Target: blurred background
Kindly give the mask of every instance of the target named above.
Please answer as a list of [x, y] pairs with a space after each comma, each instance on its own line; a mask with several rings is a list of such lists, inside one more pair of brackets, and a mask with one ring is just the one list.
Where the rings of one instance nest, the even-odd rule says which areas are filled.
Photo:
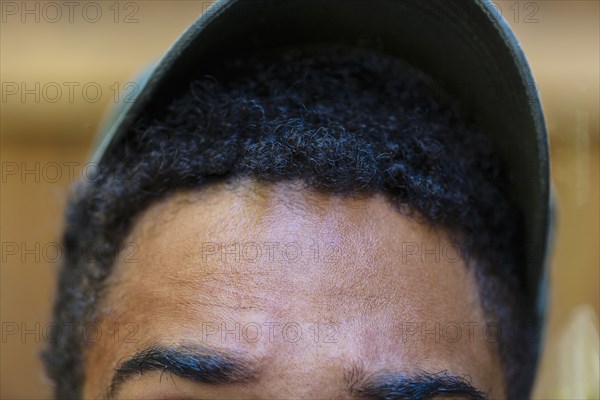
[[[3, 1], [0, 30], [0, 78], [2, 85], [0, 119], [1, 192], [0, 196], [1, 292], [1, 333], [0, 398], [25, 399], [49, 398], [51, 391], [44, 377], [38, 355], [46, 337], [60, 252], [59, 242], [63, 221], [63, 209], [70, 184], [84, 173], [94, 135], [107, 107], [136, 94], [133, 79], [147, 64], [157, 59], [189, 24], [210, 5], [210, 1], [189, 0], [185, 1], [118, 1], [75, 2]], [[599, 359], [598, 327], [600, 270], [599, 135], [599, 29], [600, 13], [598, 1], [513, 1], [494, 1], [497, 8], [513, 28], [525, 51], [540, 89], [550, 135], [553, 180], [558, 202], [558, 222], [551, 266], [551, 299], [547, 338], [534, 398], [592, 399], [600, 397], [598, 385]]]

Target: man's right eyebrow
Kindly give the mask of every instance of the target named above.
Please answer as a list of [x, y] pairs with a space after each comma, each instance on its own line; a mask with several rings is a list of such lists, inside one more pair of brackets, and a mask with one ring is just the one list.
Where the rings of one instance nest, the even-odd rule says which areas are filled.
[[117, 366], [111, 382], [106, 391], [108, 398], [114, 398], [121, 387], [132, 377], [141, 375], [145, 372], [158, 371], [171, 373], [177, 376], [197, 383], [218, 384], [249, 383], [256, 380], [256, 365], [247, 358], [234, 352], [223, 352], [199, 346], [178, 346], [174, 347], [160, 346], [154, 346], [143, 349], [137, 352], [131, 357]]

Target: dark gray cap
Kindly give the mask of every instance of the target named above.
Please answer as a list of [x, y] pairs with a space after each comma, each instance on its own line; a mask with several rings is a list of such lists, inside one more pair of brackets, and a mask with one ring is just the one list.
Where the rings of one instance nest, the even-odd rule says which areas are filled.
[[100, 163], [104, 155], [117, 145], [139, 116], [164, 106], [164, 99], [170, 99], [188, 84], [187, 78], [212, 60], [241, 52], [251, 52], [269, 48], [299, 45], [337, 43], [370, 48], [402, 59], [428, 75], [459, 101], [479, 128], [490, 135], [508, 170], [511, 198], [520, 208], [525, 218], [525, 233], [522, 266], [531, 301], [536, 303], [538, 321], [533, 321], [537, 327], [542, 327], [546, 308], [547, 268], [552, 227], [547, 134], [538, 90], [521, 47], [501, 14], [501, 10], [490, 1], [479, 0], [221, 0], [210, 6], [174, 44], [160, 61], [142, 80], [139, 94], [132, 103], [124, 104], [108, 128], [103, 131], [92, 160]]

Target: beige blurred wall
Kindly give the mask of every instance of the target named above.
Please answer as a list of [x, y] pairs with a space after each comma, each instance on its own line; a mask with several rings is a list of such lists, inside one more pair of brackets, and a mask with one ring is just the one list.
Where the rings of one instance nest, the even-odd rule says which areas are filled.
[[[97, 125], [106, 107], [113, 102], [114, 89], [123, 87], [146, 64], [159, 56], [188, 24], [209, 5], [209, 1], [145, 1], [116, 3], [120, 14], [115, 16], [114, 2], [99, 2], [103, 15], [97, 23], [87, 22], [76, 9], [71, 23], [67, 15], [57, 22], [47, 22], [56, 14], [42, 15], [37, 23], [34, 14], [27, 15], [23, 24], [20, 12], [14, 16], [5, 3], [14, 3], [34, 11], [36, 2], [4, 2], [0, 34], [0, 81], [23, 83], [29, 88], [50, 83], [66, 88], [70, 81], [78, 84], [71, 100], [65, 91], [56, 104], [30, 95], [22, 102], [19, 96], [8, 96], [0, 102], [0, 155], [3, 167], [0, 201], [0, 241], [3, 246], [0, 272], [2, 336], [0, 358], [0, 398], [48, 398], [50, 391], [44, 380], [37, 354], [43, 342], [44, 326], [48, 321], [57, 263], [53, 263], [62, 225], [62, 211], [72, 176], [80, 176]], [[559, 207], [559, 222], [552, 266], [552, 288], [548, 343], [536, 393], [538, 398], [555, 397], [562, 379], [573, 379], [555, 365], [566, 357], [560, 352], [566, 340], [570, 355], [581, 350], [581, 340], [568, 330], [578, 305], [586, 304], [599, 315], [599, 171], [600, 167], [598, 121], [599, 71], [599, 7], [597, 1], [497, 1], [497, 5], [512, 26], [528, 57], [539, 85], [551, 137], [552, 169]], [[5, 169], [15, 167], [33, 169], [23, 178]], [[91, 90], [97, 83], [104, 95], [94, 103]], [[591, 334], [592, 345], [584, 341], [584, 352], [598, 340]], [[86, 83], [89, 87], [88, 100], [80, 90]], [[590, 325], [582, 325], [593, 331], [594, 321]], [[17, 255], [11, 254], [15, 245], [18, 249]], [[9, 334], [16, 327], [20, 333]], [[81, 9], [88, 3], [80, 1]]]

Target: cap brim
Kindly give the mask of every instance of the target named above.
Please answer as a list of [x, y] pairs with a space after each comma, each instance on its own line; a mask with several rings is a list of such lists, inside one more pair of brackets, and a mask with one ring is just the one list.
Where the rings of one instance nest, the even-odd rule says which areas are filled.
[[426, 73], [462, 104], [477, 125], [491, 136], [508, 170], [511, 197], [522, 210], [525, 220], [524, 263], [527, 285], [533, 299], [537, 299], [540, 319], [544, 308], [546, 265], [550, 229], [549, 168], [547, 136], [539, 94], [523, 52], [507, 24], [491, 2], [480, 0], [465, 1], [427, 0], [222, 0], [215, 3], [178, 39], [153, 71], [133, 103], [127, 104], [103, 138], [93, 157], [93, 162], [100, 162], [107, 151], [116, 146], [138, 117], [164, 105], [164, 99], [170, 99], [187, 87], [187, 77], [210, 65], [212, 60], [240, 52], [283, 46], [317, 43], [338, 43], [373, 48], [402, 59]]

